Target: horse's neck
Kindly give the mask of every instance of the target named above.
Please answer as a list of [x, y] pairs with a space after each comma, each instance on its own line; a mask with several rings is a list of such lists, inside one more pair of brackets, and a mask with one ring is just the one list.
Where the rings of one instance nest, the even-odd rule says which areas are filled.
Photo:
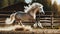
[[32, 9], [31, 10], [26, 13], [29, 13], [32, 17], [33, 15], [34, 20], [36, 18], [36, 14], [38, 10], [37, 6], [36, 8]]
[[36, 13], [31, 12], [29, 13], [35, 20], [36, 16]]
[[33, 15], [34, 20], [36, 17], [36, 13], [38, 10], [38, 8], [36, 6], [35, 8], [31, 8], [27, 13], [29, 13], [32, 17]]

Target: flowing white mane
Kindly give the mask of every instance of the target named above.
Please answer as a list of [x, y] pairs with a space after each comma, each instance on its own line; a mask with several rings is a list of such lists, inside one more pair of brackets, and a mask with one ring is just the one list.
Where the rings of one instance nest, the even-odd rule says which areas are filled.
[[39, 3], [33, 3], [32, 5], [24, 6], [25, 9], [23, 10], [27, 13], [31, 8], [32, 10], [32, 6], [34, 9], [35, 6], [39, 6], [40, 9], [41, 7], [42, 9], [43, 5]]

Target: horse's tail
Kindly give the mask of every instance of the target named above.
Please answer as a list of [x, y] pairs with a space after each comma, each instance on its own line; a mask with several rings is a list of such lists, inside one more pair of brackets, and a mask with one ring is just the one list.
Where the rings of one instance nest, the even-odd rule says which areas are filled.
[[13, 14], [12, 15], [11, 13], [10, 18], [6, 18], [5, 23], [8, 24], [12, 24], [14, 22], [16, 13]]

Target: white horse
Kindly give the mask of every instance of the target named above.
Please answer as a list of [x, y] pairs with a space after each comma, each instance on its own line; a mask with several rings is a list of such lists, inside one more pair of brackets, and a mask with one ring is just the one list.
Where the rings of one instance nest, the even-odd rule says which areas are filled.
[[[10, 15], [10, 18], [7, 18], [5, 22], [7, 24], [11, 24], [15, 21], [14, 20], [18, 21], [18, 24], [23, 25], [22, 22], [23, 21], [28, 20], [29, 22], [31, 18], [32, 19], [36, 20], [36, 13], [39, 12], [41, 13], [42, 11], [44, 13], [43, 9], [43, 5], [39, 3], [33, 3], [33, 4], [27, 7], [25, 7], [25, 12], [17, 12]], [[36, 23], [32, 26], [37, 27], [37, 24], [38, 24], [39, 27], [43, 28], [42, 23], [41, 25], [40, 21], [37, 22], [39, 23]]]
[[[25, 9], [24, 10], [26, 14], [30, 9], [31, 11], [31, 8], [37, 6], [41, 6], [39, 8], [41, 9], [39, 11], [43, 13], [44, 15], [45, 13], [43, 9], [43, 5], [39, 3], [34, 3], [31, 5], [29, 4], [28, 6], [24, 6]], [[32, 26], [36, 27], [39, 26], [42, 28], [43, 28], [41, 23], [38, 21], [38, 23], [36, 23]], [[34, 19], [36, 19], [36, 15], [35, 14]]]

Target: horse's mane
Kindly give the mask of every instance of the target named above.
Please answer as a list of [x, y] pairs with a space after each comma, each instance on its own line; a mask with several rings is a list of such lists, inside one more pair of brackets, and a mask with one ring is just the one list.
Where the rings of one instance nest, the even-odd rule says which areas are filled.
[[36, 7], [37, 6], [43, 7], [43, 5], [39, 3], [33, 3], [32, 5], [26, 6], [25, 5], [25, 10], [23, 11], [27, 12]]

